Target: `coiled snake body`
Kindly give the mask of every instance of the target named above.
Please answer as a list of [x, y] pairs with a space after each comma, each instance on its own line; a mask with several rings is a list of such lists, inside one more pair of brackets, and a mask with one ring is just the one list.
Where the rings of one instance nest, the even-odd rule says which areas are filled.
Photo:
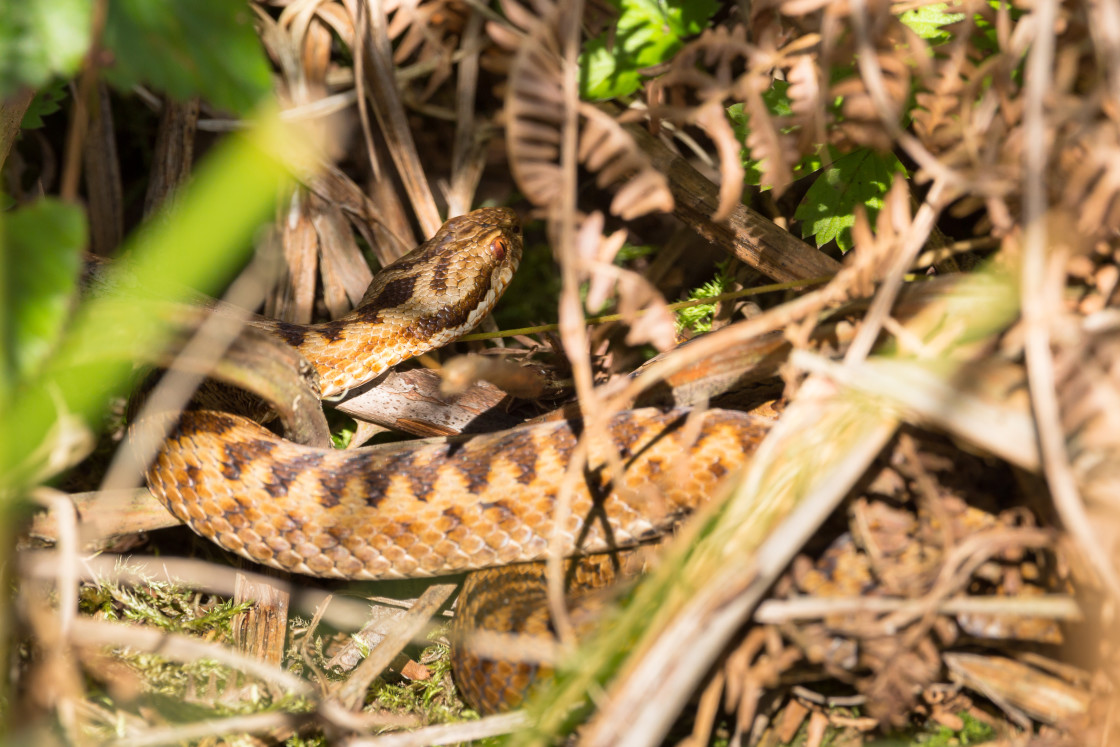
[[[332, 578], [375, 579], [439, 575], [545, 558], [553, 538], [553, 516], [560, 485], [579, 435], [579, 424], [559, 422], [533, 425], [452, 444], [408, 444], [372, 450], [339, 451], [289, 443], [253, 422], [232, 414], [201, 410], [184, 412], [148, 472], [149, 489], [178, 517], [203, 536], [254, 561], [291, 572]], [[521, 233], [512, 211], [493, 207], [448, 221], [435, 237], [380, 273], [356, 311], [334, 322], [308, 327], [279, 323], [270, 329], [301, 350], [319, 371], [324, 397], [336, 394], [371, 379], [395, 363], [456, 338], [483, 319], [508, 283], [521, 256]], [[592, 433], [587, 470], [573, 491], [570, 513], [559, 533], [561, 551], [569, 555], [631, 546], [658, 536], [714, 492], [724, 477], [750, 454], [766, 426], [744, 413], [712, 410], [691, 423], [683, 412], [649, 410], [626, 412]]]

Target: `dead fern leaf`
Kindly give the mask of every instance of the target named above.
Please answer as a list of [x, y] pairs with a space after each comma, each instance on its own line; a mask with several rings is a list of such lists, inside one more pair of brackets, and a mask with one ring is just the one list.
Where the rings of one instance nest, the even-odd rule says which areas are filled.
[[630, 327], [625, 342], [629, 345], [635, 346], [649, 343], [662, 352], [674, 347], [676, 343], [676, 320], [659, 291], [645, 278], [639, 274], [629, 270], [621, 269], [619, 280], [619, 313]]
[[1106, 235], [1120, 227], [1120, 146], [1116, 129], [1112, 122], [1092, 129], [1084, 142], [1069, 148], [1071, 154], [1081, 154], [1069, 159], [1072, 167], [1067, 181], [1061, 186], [1060, 199], [1078, 216], [1078, 229], [1088, 235]]
[[581, 268], [591, 277], [585, 305], [589, 310], [599, 311], [613, 294], [619, 298], [618, 312], [629, 329], [625, 341], [629, 345], [653, 344], [660, 352], [672, 348], [676, 341], [676, 321], [662, 295], [653, 284], [639, 274], [613, 264], [613, 259], [625, 241], [627, 232], [623, 230], [616, 231], [609, 236], [603, 236], [605, 217], [598, 211], [583, 218], [578, 230], [577, 243]]
[[750, 115], [750, 129], [746, 142], [753, 159], [759, 161], [762, 172], [762, 183], [773, 187], [779, 195], [792, 180], [792, 159], [796, 157], [796, 152], [789, 138], [782, 135], [775, 117], [771, 116], [758, 88], [752, 88], [745, 97], [745, 106]]
[[[833, 85], [830, 92], [831, 98], [843, 98], [842, 110], [843, 118], [840, 130], [849, 142], [883, 151], [889, 151], [893, 143], [892, 136], [884, 124], [879, 110], [862, 77], [853, 75]], [[876, 53], [876, 61], [881, 71], [885, 91], [887, 95], [892, 113], [902, 112], [910, 90], [910, 70], [904, 58], [894, 53]]]
[[671, 212], [675, 204], [665, 175], [653, 168], [649, 158], [615, 119], [589, 104], [583, 104], [580, 108], [582, 120], [578, 158], [590, 170], [598, 173], [596, 182], [601, 188], [613, 184], [622, 184], [612, 200], [610, 208], [612, 214], [628, 220], [655, 212]]
[[791, 104], [791, 109], [799, 137], [799, 150], [804, 151], [826, 141], [826, 110], [824, 96], [823, 75], [814, 57], [807, 55], [798, 55], [786, 75], [790, 85], [787, 91]]
[[603, 236], [604, 215], [597, 211], [583, 218], [578, 228], [576, 245], [583, 268], [588, 271], [590, 278], [585, 304], [586, 308], [595, 312], [603, 308], [614, 291], [616, 276], [613, 260], [625, 242], [627, 235], [626, 230], [619, 230], [608, 236]]
[[[565, 116], [559, 43], [556, 35], [558, 7], [539, 1], [536, 6], [544, 11], [537, 18], [516, 3], [503, 3], [512, 21], [525, 23], [526, 34], [521, 36], [492, 24], [487, 28], [496, 42], [514, 50], [505, 111], [511, 170], [522, 192], [536, 205], [546, 207], [555, 205], [559, 199], [561, 133]], [[648, 158], [614, 119], [591, 105], [582, 105], [580, 109], [581, 127], [578, 154], [580, 162], [596, 175], [599, 187], [621, 185], [611, 204], [611, 213], [628, 220], [653, 212], [672, 210], [674, 203], [665, 177], [654, 169]]]
[[[712, 219], [719, 222], [728, 218], [737, 205], [742, 194], [745, 173], [740, 154], [741, 146], [725, 114], [722, 102], [717, 100], [709, 102], [698, 109], [696, 120], [716, 146], [719, 157], [719, 164], [721, 177], [718, 208]], [[780, 183], [785, 184], [787, 180]]]
[[405, 77], [426, 77], [427, 81], [423, 90], [415, 95], [417, 101], [426, 101], [451, 76], [454, 66], [454, 54], [466, 20], [469, 6], [456, 0], [389, 0], [385, 5], [385, 13], [388, 19], [387, 36], [398, 43], [393, 53], [393, 61], [399, 65], [410, 63], [408, 70], [401, 70]]

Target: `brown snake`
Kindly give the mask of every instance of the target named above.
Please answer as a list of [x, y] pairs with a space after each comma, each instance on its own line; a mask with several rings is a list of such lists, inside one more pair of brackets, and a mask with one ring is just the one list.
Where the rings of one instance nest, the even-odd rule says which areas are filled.
[[[567, 556], [632, 546], [659, 536], [716, 491], [726, 475], [744, 462], [765, 431], [765, 422], [740, 412], [711, 410], [686, 425], [687, 412], [646, 409], [616, 415], [605, 429], [591, 430], [588, 469], [575, 484], [565, 526], [554, 530], [553, 515], [564, 474], [581, 432], [577, 423], [550, 422], [475, 437], [463, 443], [404, 444], [370, 450], [339, 451], [297, 445], [237, 415], [205, 410], [184, 412], [148, 472], [149, 489], [178, 517], [203, 536], [251, 560], [294, 573], [345, 579], [376, 579], [439, 575], [541, 559], [556, 545]], [[522, 253], [520, 230], [512, 210], [490, 207], [448, 221], [433, 238], [381, 272], [357, 309], [341, 319], [312, 327], [278, 323], [265, 326], [301, 351], [318, 370], [324, 396], [335, 395], [375, 377], [394, 364], [458, 337], [484, 318], [510, 280]]]

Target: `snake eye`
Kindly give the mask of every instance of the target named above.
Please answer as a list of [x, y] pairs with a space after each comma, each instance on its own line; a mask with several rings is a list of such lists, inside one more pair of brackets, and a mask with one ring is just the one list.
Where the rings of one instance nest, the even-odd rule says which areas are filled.
[[509, 249], [507, 241], [505, 238], [495, 238], [490, 244], [490, 251], [496, 261], [500, 261], [504, 260]]

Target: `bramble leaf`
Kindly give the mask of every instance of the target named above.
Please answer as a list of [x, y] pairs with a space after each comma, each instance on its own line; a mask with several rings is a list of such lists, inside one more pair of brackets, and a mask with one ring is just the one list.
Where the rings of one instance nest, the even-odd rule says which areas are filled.
[[35, 96], [24, 115], [20, 129], [27, 130], [42, 128], [44, 123], [42, 118], [60, 110], [60, 102], [68, 96], [68, 89], [66, 80], [58, 79], [37, 91]]
[[713, 0], [615, 0], [621, 12], [612, 35], [605, 33], [587, 42], [581, 55], [581, 96], [586, 99], [600, 100], [629, 95], [641, 85], [640, 70], [664, 62], [682, 46], [684, 38], [700, 34], [720, 5]]
[[851, 230], [856, 206], [861, 204], [865, 207], [869, 221], [873, 224], [895, 173], [906, 175], [906, 169], [895, 156], [861, 148], [838, 158], [821, 173], [809, 189], [795, 213], [795, 218], [803, 222], [802, 237], [814, 236], [818, 247], [835, 239], [841, 251], [847, 252], [852, 246]]

